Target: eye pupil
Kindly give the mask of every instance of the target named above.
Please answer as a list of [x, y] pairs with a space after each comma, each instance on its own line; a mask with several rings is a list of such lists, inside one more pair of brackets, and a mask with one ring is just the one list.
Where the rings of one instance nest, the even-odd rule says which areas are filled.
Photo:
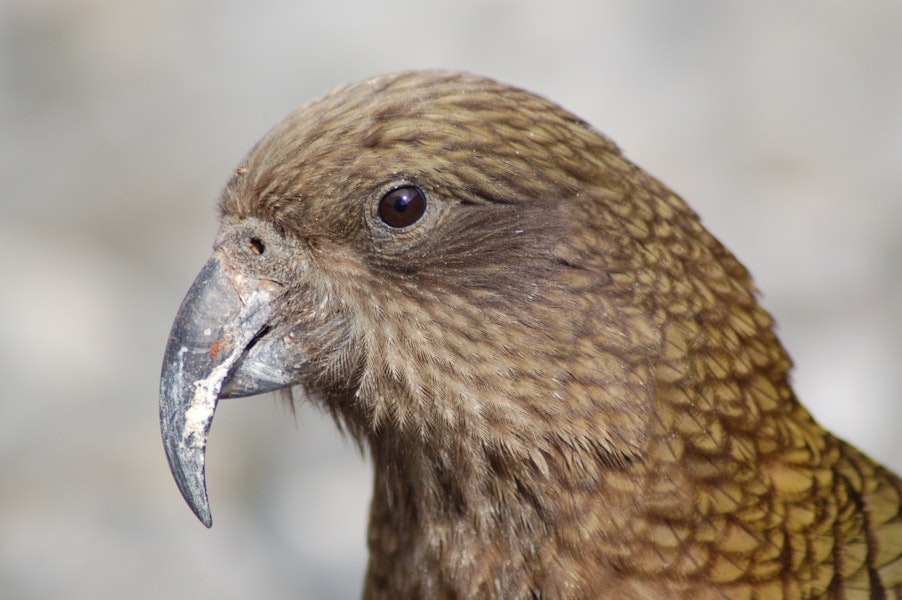
[[425, 213], [427, 204], [425, 194], [419, 189], [412, 186], [405, 186], [390, 191], [381, 199], [378, 208], [378, 215], [383, 222], [393, 228], [401, 228], [410, 226], [417, 222]]

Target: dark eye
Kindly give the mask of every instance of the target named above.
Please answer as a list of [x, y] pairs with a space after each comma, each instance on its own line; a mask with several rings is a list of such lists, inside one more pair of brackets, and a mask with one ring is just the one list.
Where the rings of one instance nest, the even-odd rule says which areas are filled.
[[403, 228], [414, 224], [424, 215], [427, 205], [426, 197], [422, 191], [412, 186], [398, 188], [389, 192], [380, 200], [378, 208], [378, 215], [383, 222], [393, 228]]

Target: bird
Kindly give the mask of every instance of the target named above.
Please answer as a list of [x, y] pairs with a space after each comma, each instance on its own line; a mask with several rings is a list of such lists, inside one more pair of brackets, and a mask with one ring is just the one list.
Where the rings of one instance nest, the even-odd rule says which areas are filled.
[[679, 195], [626, 158], [617, 145], [587, 122], [539, 95], [477, 75], [443, 69], [384, 74], [338, 88], [302, 106], [272, 128], [234, 170], [219, 200], [220, 225], [211, 256], [186, 295], [172, 326], [161, 373], [160, 418], [165, 451], [178, 488], [202, 523], [212, 525], [204, 472], [207, 435], [219, 400], [288, 389], [331, 414], [339, 428], [366, 449], [374, 467], [364, 598], [701, 599], [902, 598], [902, 479], [820, 426], [802, 405], [790, 385], [791, 363], [748, 271]]

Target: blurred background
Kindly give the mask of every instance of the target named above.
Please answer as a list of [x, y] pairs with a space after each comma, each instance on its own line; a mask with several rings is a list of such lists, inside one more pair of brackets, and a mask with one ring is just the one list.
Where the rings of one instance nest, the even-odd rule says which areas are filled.
[[171, 480], [159, 437], [156, 394], [162, 353], [177, 306], [209, 252], [217, 226], [215, 202], [232, 169], [261, 135], [288, 111], [337, 85], [382, 72], [431, 66], [470, 70], [537, 91], [584, 117], [617, 141], [629, 156], [689, 200], [709, 227], [751, 269], [796, 364], [795, 383], [801, 398], [823, 424], [898, 471], [902, 469], [902, 3], [775, 0], [752, 3], [557, 1], [228, 1], [0, 0], [0, 552], [0, 597], [5, 599], [346, 598], [359, 596], [365, 563], [365, 530], [370, 481], [369, 464], [323, 414], [301, 405], [296, 418], [272, 396], [221, 404], [208, 447], [208, 480], [215, 525], [209, 532], [193, 517]]

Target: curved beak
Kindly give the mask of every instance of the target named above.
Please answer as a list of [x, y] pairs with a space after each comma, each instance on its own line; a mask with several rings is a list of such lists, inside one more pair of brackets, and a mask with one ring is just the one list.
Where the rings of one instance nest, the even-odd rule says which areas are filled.
[[[212, 524], [205, 480], [205, 450], [207, 438], [219, 397], [249, 395], [289, 385], [290, 381], [279, 369], [267, 366], [280, 364], [280, 360], [269, 360], [273, 354], [284, 354], [279, 344], [270, 340], [260, 343], [269, 331], [268, 323], [273, 313], [273, 298], [279, 286], [273, 282], [252, 277], [231, 268], [215, 254], [204, 266], [189, 290], [174, 321], [165, 352], [160, 382], [160, 419], [163, 442], [172, 473], [183, 496], [198, 518], [209, 528]], [[254, 357], [248, 360], [251, 351]]]

